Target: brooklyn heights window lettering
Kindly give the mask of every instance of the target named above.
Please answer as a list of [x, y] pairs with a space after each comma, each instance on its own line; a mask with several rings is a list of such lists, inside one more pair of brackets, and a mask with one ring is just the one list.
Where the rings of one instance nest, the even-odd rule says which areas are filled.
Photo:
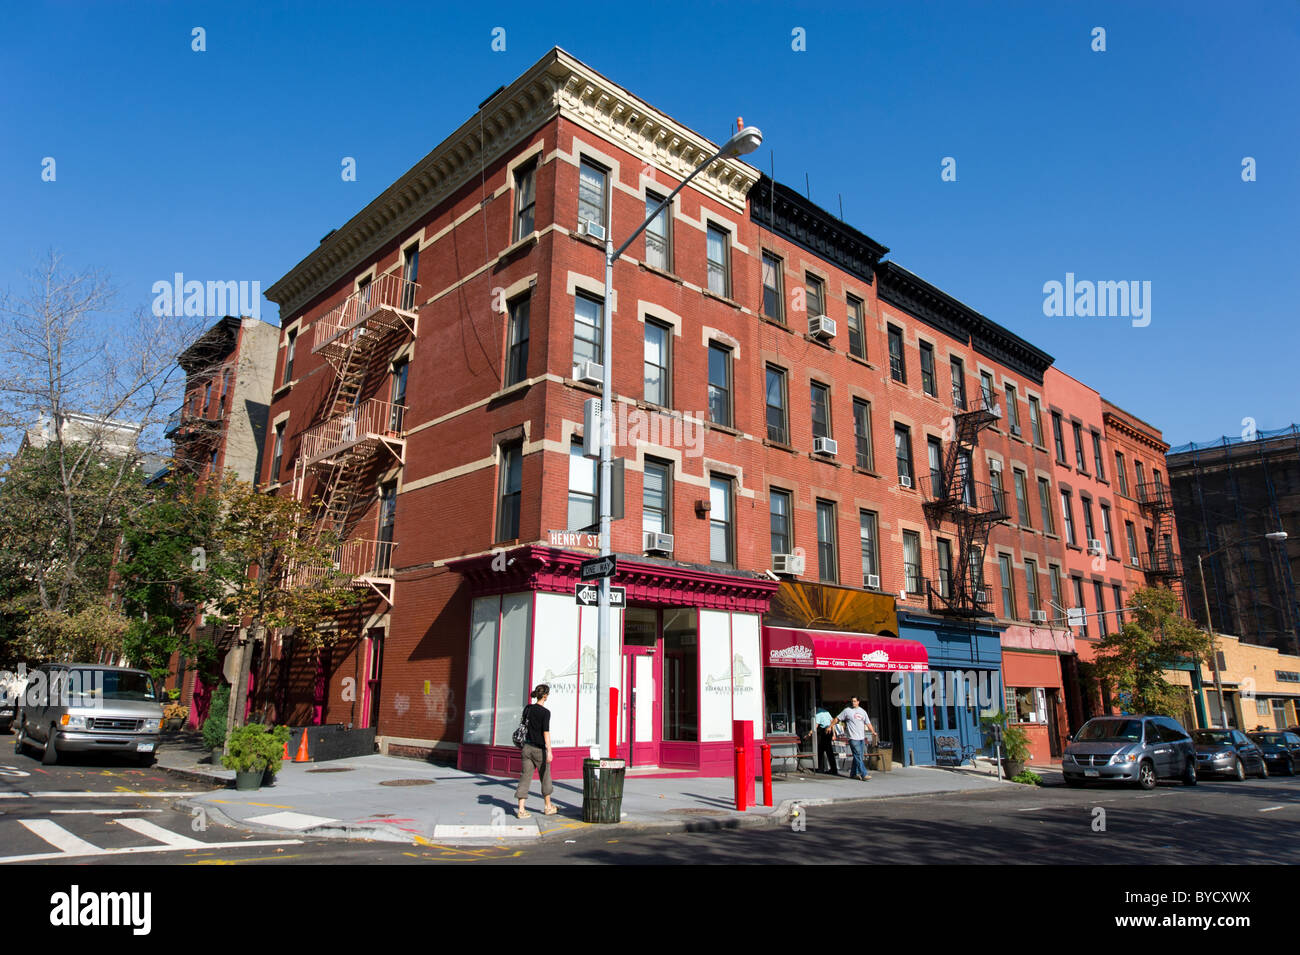
[[1074, 273], [1067, 271], [1064, 285], [1054, 280], [1045, 283], [1042, 290], [1046, 296], [1043, 306], [1043, 314], [1048, 317], [1129, 317], [1133, 327], [1147, 327], [1151, 320], [1151, 281], [1075, 281]]

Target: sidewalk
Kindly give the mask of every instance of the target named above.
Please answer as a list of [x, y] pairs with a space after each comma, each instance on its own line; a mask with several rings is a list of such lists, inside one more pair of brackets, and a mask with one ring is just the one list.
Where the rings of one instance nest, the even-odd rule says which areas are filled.
[[[500, 839], [525, 840], [582, 828], [582, 780], [556, 780], [553, 796], [559, 815], [542, 816], [538, 781], [534, 780], [528, 804], [533, 818], [515, 818], [514, 779], [487, 776], [404, 758], [373, 755], [318, 763], [284, 763], [274, 785], [250, 793], [224, 789], [190, 797], [186, 803], [234, 825], [261, 831], [426, 844], [496, 843]], [[732, 781], [726, 778], [630, 776], [625, 780], [622, 823], [639, 826], [672, 826], [679, 829], [784, 824], [793, 804], [822, 805], [834, 802], [990, 789], [1000, 786], [994, 775], [980, 771], [896, 766], [892, 772], [873, 772], [867, 782], [832, 777], [794, 774], [773, 780], [773, 807], [757, 806], [742, 814], [734, 810]], [[233, 785], [234, 771], [212, 767], [200, 742], [166, 741], [158, 753], [157, 767], [218, 785]], [[755, 794], [761, 800], [761, 781]]]

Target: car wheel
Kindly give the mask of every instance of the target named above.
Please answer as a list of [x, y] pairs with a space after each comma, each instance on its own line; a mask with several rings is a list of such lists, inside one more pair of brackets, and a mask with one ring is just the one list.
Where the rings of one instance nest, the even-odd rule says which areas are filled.
[[1064, 777], [1065, 784], [1069, 787], [1076, 788], [1085, 787], [1086, 781], [1081, 777], [1066, 775]]
[[1261, 758], [1260, 763], [1260, 767], [1259, 778], [1264, 779], [1269, 778], [1269, 772], [1266, 761]]
[[14, 745], [15, 754], [20, 755], [24, 755], [28, 749], [25, 731], [25, 727], [20, 726], [16, 732], [16, 737]]
[[1233, 773], [1234, 778], [1238, 781], [1244, 781], [1246, 778], [1246, 774], [1244, 765], [1241, 759], [1237, 758], [1235, 762], [1235, 767]]
[[1141, 789], [1146, 790], [1150, 790], [1155, 788], [1157, 784], [1157, 778], [1153, 764], [1149, 761], [1144, 761], [1139, 765], [1138, 778], [1138, 784]]
[[1297, 770], [1295, 757], [1291, 757], [1287, 762], [1285, 775], [1292, 776], [1296, 775]]
[[1198, 783], [1195, 761], [1189, 759], [1186, 764], [1182, 780], [1183, 785], [1188, 786], [1194, 786]]
[[55, 726], [51, 725], [48, 731], [45, 747], [42, 757], [42, 764], [47, 765], [53, 765], [57, 763], [58, 757], [56, 745], [56, 738], [57, 730]]

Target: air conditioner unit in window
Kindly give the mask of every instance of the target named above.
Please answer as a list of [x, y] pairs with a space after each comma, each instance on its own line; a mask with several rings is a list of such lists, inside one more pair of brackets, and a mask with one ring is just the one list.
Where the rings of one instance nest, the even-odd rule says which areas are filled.
[[655, 532], [645, 532], [644, 537], [644, 550], [648, 552], [659, 552], [671, 554], [673, 552], [674, 540], [673, 535]]
[[821, 339], [829, 339], [835, 337], [837, 329], [835, 321], [823, 315], [809, 317], [809, 335]]
[[1011, 424], [1009, 427], [1009, 431], [1012, 436], [1017, 437], [1021, 437], [1021, 430], [1019, 424]]
[[833, 456], [837, 455], [837, 442], [829, 437], [814, 437], [814, 454], [823, 454]]
[[899, 484], [904, 487], [911, 488], [912, 486], [912, 479], [910, 475], [899, 475]]
[[1030, 618], [1032, 623], [1046, 623], [1048, 618], [1046, 611], [1040, 610], [1034, 610], [1030, 612]]
[[1140, 566], [1140, 562], [1138, 556], [1132, 556], [1130, 559], [1132, 566], [1136, 567]]
[[604, 373], [603, 366], [599, 363], [592, 361], [585, 361], [574, 365], [573, 375], [574, 379], [586, 383], [599, 385], [603, 383]]
[[976, 589], [974, 592], [974, 602], [978, 604], [985, 604], [989, 602], [989, 593], [987, 589]]
[[606, 236], [604, 227], [601, 225], [587, 221], [579, 224], [579, 234], [583, 234], [604, 241]]
[[865, 585], [867, 589], [879, 590], [881, 585], [880, 576], [875, 574], [865, 575]]
[[796, 575], [803, 575], [805, 567], [805, 559], [803, 555], [785, 554], [773, 554], [773, 572], [779, 574]]
[[1101, 541], [1096, 539], [1088, 539], [1088, 553], [1095, 555], [1101, 555], [1103, 552]]

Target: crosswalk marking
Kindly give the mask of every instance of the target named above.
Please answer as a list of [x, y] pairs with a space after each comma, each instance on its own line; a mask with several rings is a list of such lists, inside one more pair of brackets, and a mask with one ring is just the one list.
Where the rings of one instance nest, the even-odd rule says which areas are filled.
[[83, 791], [52, 791], [4, 792], [0, 793], [0, 799], [61, 798], [79, 798], [138, 797], [143, 798], [194, 797], [196, 791], [135, 791], [126, 790], [97, 792]]
[[117, 825], [130, 829], [142, 835], [160, 842], [166, 845], [178, 848], [200, 848], [204, 846], [203, 842], [165, 829], [145, 819], [133, 818], [121, 818], [113, 820]]
[[45, 819], [19, 820], [21, 825], [65, 854], [96, 854], [102, 851], [96, 846], [78, 837], [51, 820]]
[[47, 810], [52, 814], [85, 815], [109, 815], [127, 812], [138, 813], [162, 813], [164, 809], [151, 808], [116, 807], [112, 809], [53, 809]]

